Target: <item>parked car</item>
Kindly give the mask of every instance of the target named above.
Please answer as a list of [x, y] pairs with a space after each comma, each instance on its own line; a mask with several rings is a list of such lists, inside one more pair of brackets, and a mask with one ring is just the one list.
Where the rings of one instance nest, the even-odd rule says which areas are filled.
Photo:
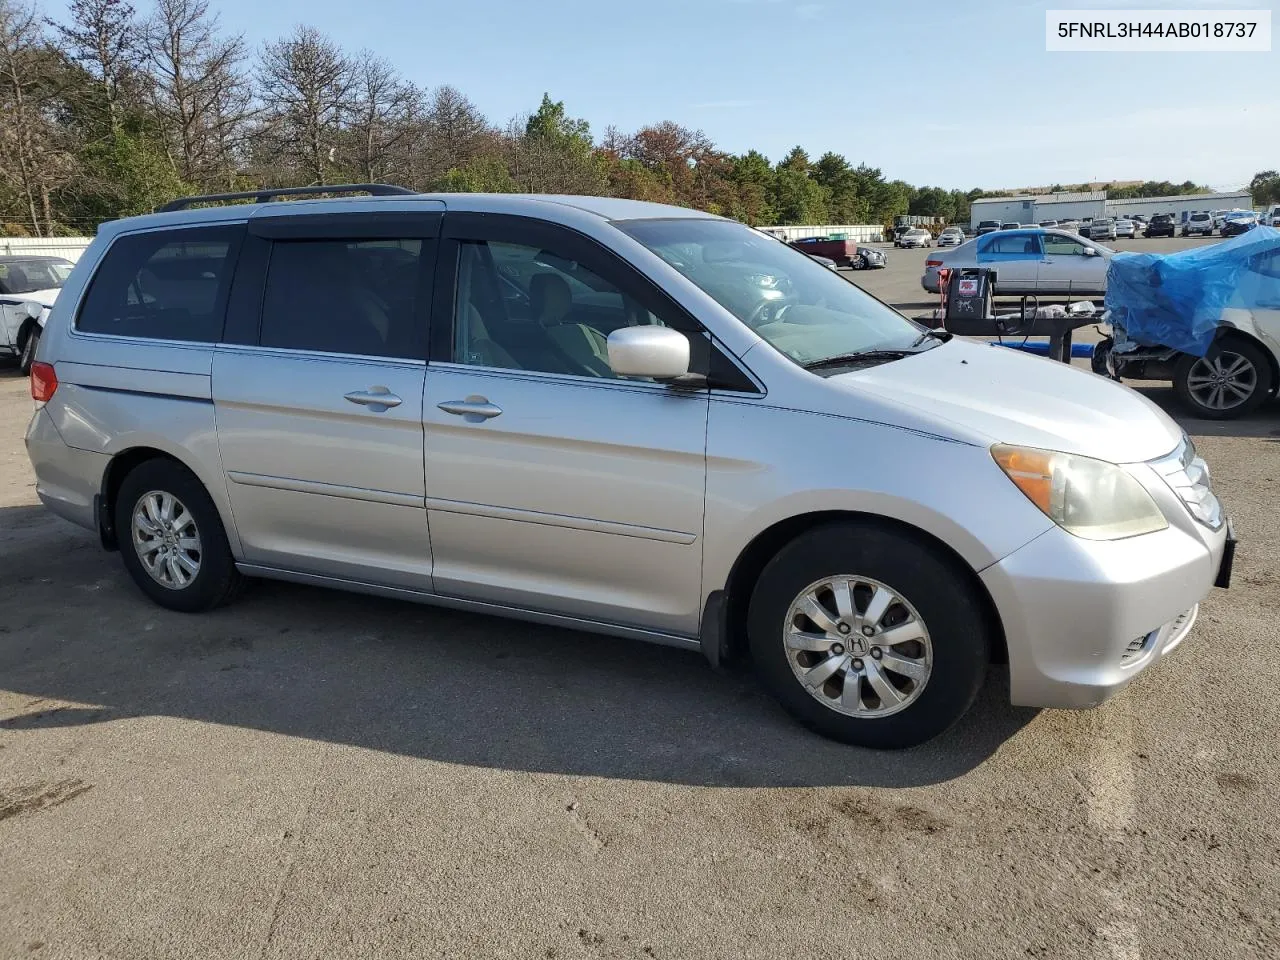
[[853, 269], [884, 269], [887, 265], [887, 256], [884, 251], [868, 246], [858, 246], [856, 256], [851, 265]]
[[[1280, 381], [1280, 232], [1265, 227], [1223, 243], [1162, 256], [1155, 255], [1125, 264], [1119, 293], [1107, 303], [1115, 317], [1115, 338], [1105, 338], [1095, 350], [1094, 369], [1119, 379], [1170, 380], [1182, 405], [1195, 417], [1226, 420], [1248, 414], [1275, 395]], [[1201, 340], [1196, 351], [1174, 337], [1194, 338], [1190, 332], [1193, 319], [1208, 312], [1203, 304], [1193, 310], [1190, 301], [1220, 296], [1219, 317], [1211, 317], [1207, 343]], [[1177, 271], [1178, 260], [1195, 251], [1195, 266]], [[1164, 345], [1145, 335], [1147, 328], [1159, 330]], [[1169, 302], [1171, 286], [1179, 299]]]
[[1015, 222], [1005, 222], [1000, 226], [999, 230], [1013, 230], [1022, 229], [1022, 224]]
[[907, 233], [916, 228], [906, 225], [899, 225], [894, 228], [893, 233], [893, 242], [895, 247], [901, 246], [901, 240]]
[[807, 254], [823, 257], [834, 261], [838, 266], [845, 267], [853, 266], [854, 262], [858, 255], [859, 246], [856, 241], [845, 239], [834, 239], [826, 237], [812, 237], [789, 241], [789, 245]]
[[28, 373], [39, 343], [48, 313], [73, 266], [71, 262], [63, 258], [47, 256], [0, 256], [0, 356], [17, 357], [22, 374]]
[[1262, 219], [1268, 225], [1274, 227], [1280, 227], [1280, 204], [1274, 204], [1263, 215]]
[[1137, 223], [1131, 219], [1125, 218], [1121, 218], [1114, 221], [1115, 238], [1124, 237], [1130, 239], [1134, 239], [1137, 234]]
[[1225, 238], [1242, 234], [1258, 226], [1259, 222], [1257, 215], [1252, 212], [1229, 214], [1223, 221], [1220, 231], [1220, 235]]
[[1192, 212], [1184, 224], [1182, 232], [1183, 237], [1198, 236], [1211, 236], [1214, 228], [1212, 216], [1208, 211]]
[[999, 230], [1002, 225], [1000, 220], [983, 220], [978, 223], [975, 233], [981, 235]]
[[1091, 221], [1088, 227], [1087, 235], [1090, 240], [1113, 240], [1117, 239], [1116, 220], [1109, 218], [1099, 218]]
[[1057, 223], [1056, 228], [1062, 230], [1074, 233], [1079, 233], [1080, 222], [1076, 220], [1062, 220]]
[[953, 226], [949, 226], [940, 232], [937, 238], [937, 244], [939, 247], [950, 246], [957, 246], [961, 244], [966, 240], [963, 232], [959, 227]]
[[1184, 642], [1213, 583], [1228, 583], [1232, 550], [1207, 471], [1177, 424], [1148, 400], [1089, 372], [923, 329], [810, 259], [741, 224], [684, 208], [608, 198], [464, 194], [421, 196], [379, 185], [384, 197], [210, 206], [267, 192], [174, 202], [166, 212], [102, 225], [51, 311], [30, 380], [36, 407], [25, 437], [41, 501], [118, 551], [138, 590], [164, 608], [195, 613], [232, 600], [246, 575], [296, 580], [664, 643], [722, 658], [749, 655], [764, 686], [799, 720], [831, 738], [879, 748], [912, 746], [942, 732], [970, 708], [994, 659], [1007, 660], [1011, 701], [1024, 706], [1094, 707]]
[[1145, 228], [1144, 237], [1151, 238], [1163, 236], [1172, 237], [1176, 236], [1176, 222], [1173, 214], [1155, 214]]
[[913, 228], [902, 235], [898, 242], [899, 246], [905, 248], [912, 248], [931, 247], [933, 242], [932, 235], [926, 230], [917, 228]]
[[984, 267], [994, 271], [993, 285], [997, 294], [1043, 293], [1060, 294], [1097, 294], [1105, 292], [1108, 265], [1113, 251], [1064, 231], [1031, 229], [1015, 232], [1000, 232], [979, 237], [945, 253], [937, 252], [927, 257], [921, 281], [923, 289], [931, 293], [939, 293], [938, 270], [942, 268]]
[[815, 261], [832, 270], [838, 270], [838, 265], [834, 259], [814, 254], [807, 254]]
[[1043, 228], [1054, 228], [1059, 225], [1057, 220], [1047, 220], [1045, 221], [1041, 221], [1038, 225]]
[[1211, 211], [1211, 215], [1214, 227], [1220, 229], [1224, 222], [1228, 213], [1232, 212], [1225, 209]]

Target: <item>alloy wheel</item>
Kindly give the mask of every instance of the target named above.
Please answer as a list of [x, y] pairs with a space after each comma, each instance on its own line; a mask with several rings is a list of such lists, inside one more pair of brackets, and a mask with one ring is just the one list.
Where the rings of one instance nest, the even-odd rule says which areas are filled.
[[1196, 402], [1206, 408], [1219, 411], [1233, 409], [1248, 401], [1258, 387], [1258, 372], [1249, 358], [1229, 350], [1222, 350], [1214, 356], [1200, 358], [1191, 367], [1187, 376], [1187, 390]]
[[789, 607], [783, 628], [783, 642], [792, 672], [807, 692], [830, 709], [849, 716], [872, 719], [896, 714], [913, 704], [924, 690], [932, 671], [933, 653], [929, 632], [915, 608], [890, 586], [868, 577], [842, 575], [813, 582], [802, 590]]
[[160, 585], [172, 590], [181, 590], [190, 585], [200, 573], [202, 553], [201, 537], [193, 515], [177, 497], [165, 491], [154, 490], [146, 493], [136, 503], [132, 519], [132, 545], [145, 570]]

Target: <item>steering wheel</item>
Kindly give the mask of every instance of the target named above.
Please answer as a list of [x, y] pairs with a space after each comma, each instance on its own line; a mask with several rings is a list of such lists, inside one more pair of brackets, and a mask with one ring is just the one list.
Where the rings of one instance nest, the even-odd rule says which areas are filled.
[[748, 327], [755, 329], [767, 323], [780, 320], [790, 304], [784, 301], [766, 299], [761, 301], [753, 310], [746, 322]]

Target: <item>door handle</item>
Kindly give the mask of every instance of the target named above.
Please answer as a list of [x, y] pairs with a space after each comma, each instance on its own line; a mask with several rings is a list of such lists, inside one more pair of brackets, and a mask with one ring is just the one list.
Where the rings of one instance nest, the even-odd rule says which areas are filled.
[[480, 422], [498, 416], [502, 413], [502, 409], [496, 405], [491, 403], [484, 396], [472, 395], [463, 400], [445, 401], [438, 404], [438, 409], [450, 414], [462, 416], [469, 422]]
[[355, 391], [344, 394], [345, 399], [355, 404], [365, 406], [374, 412], [383, 412], [388, 409], [400, 405], [403, 400], [398, 396], [391, 393], [386, 386], [374, 386], [365, 391]]

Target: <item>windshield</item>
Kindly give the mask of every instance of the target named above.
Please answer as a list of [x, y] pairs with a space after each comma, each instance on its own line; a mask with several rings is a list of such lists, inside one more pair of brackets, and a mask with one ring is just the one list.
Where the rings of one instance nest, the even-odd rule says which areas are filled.
[[15, 295], [31, 293], [39, 290], [58, 289], [62, 287], [70, 273], [73, 265], [66, 261], [11, 261], [6, 263], [0, 263], [0, 293]]
[[768, 242], [752, 229], [733, 221], [690, 219], [622, 221], [614, 225], [662, 258], [783, 354], [802, 365], [849, 354], [883, 350], [908, 350], [919, 345], [920, 329], [837, 274], [790, 247]]

